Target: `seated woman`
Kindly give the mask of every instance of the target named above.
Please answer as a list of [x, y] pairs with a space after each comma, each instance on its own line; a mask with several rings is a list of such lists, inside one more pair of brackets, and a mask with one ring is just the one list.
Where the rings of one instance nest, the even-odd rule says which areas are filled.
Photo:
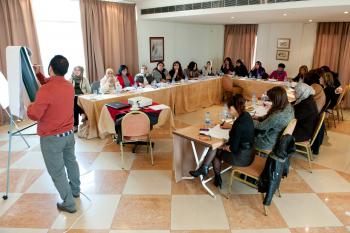
[[220, 71], [224, 74], [227, 74], [232, 75], [234, 71], [234, 66], [232, 61], [230, 57], [226, 57], [224, 60], [223, 66], [222, 64]]
[[267, 95], [272, 103], [272, 105], [268, 112], [264, 117], [260, 117], [256, 118], [254, 122], [256, 132], [255, 143], [257, 149], [264, 150], [272, 150], [280, 136], [283, 131], [294, 117], [294, 112], [292, 107], [288, 100], [287, 94], [285, 89], [281, 86], [276, 86], [267, 91]]
[[235, 75], [239, 76], [240, 77], [244, 77], [248, 76], [248, 71], [245, 65], [242, 61], [243, 60], [239, 59], [236, 62], [236, 66], [234, 70], [235, 71]]
[[295, 94], [296, 100], [294, 104], [294, 108], [295, 118], [297, 119], [297, 123], [293, 133], [296, 142], [301, 142], [309, 140], [312, 136], [317, 122], [318, 116], [318, 112], [316, 104], [313, 98], [314, 93], [315, 93], [314, 89], [310, 86], [304, 83], [298, 83], [295, 88]]
[[319, 78], [318, 74], [314, 71], [309, 71], [311, 72], [306, 73], [304, 79], [303, 78], [304, 83], [310, 86], [314, 89], [315, 93], [313, 96], [315, 102], [317, 106], [318, 112], [319, 113], [321, 113], [326, 103], [326, 97], [323, 88], [319, 83], [320, 76]]
[[328, 109], [330, 109], [334, 108], [337, 102], [339, 95], [336, 91], [336, 87], [334, 83], [334, 78], [332, 73], [330, 72], [325, 72], [320, 79], [320, 84], [323, 86], [326, 97], [326, 105], [330, 104], [328, 107]]
[[113, 69], [109, 68], [107, 70], [106, 68], [106, 73], [104, 77], [100, 80], [100, 88], [102, 93], [106, 94], [110, 94], [115, 93], [115, 92], [117, 88], [120, 89], [122, 88], [119, 82], [119, 81], [116, 80]]
[[207, 62], [203, 69], [203, 75], [206, 76], [215, 76], [214, 72], [213, 71], [212, 65], [212, 61], [207, 61]]
[[162, 82], [167, 82], [165, 81], [170, 80], [170, 77], [168, 72], [164, 67], [164, 63], [162, 62], [158, 62], [156, 67], [153, 70], [152, 75], [155, 80], [157, 83]]
[[169, 72], [170, 78], [173, 79], [173, 77], [175, 81], [180, 81], [180, 80], [185, 78], [185, 76], [180, 62], [179, 61], [175, 61], [172, 66], [172, 68]]
[[128, 73], [128, 67], [125, 65], [121, 65], [118, 70], [117, 76], [116, 77], [122, 87], [122, 88], [129, 87], [133, 86], [134, 84], [134, 79], [130, 73]]
[[339, 80], [339, 74], [333, 71], [331, 71], [331, 69], [327, 66], [324, 66], [320, 67], [320, 70], [322, 74], [321, 76], [326, 73], [329, 72], [332, 74], [333, 78], [334, 87], [337, 88], [340, 86], [341, 86], [341, 84]]
[[291, 79], [295, 82], [303, 82], [304, 78], [306, 74], [307, 72], [308, 74], [308, 67], [306, 65], [302, 65], [299, 69], [298, 75], [295, 78]]
[[281, 63], [279, 64], [278, 65], [278, 69], [272, 72], [269, 77], [271, 79], [277, 79], [279, 81], [285, 81], [286, 78], [287, 80], [287, 74], [285, 70], [284, 72], [285, 66], [285, 64]]
[[136, 77], [135, 78], [134, 81], [140, 86], [144, 87], [152, 83], [153, 82], [153, 78], [151, 74], [148, 71], [148, 67], [146, 65], [142, 65], [140, 71], [141, 72], [134, 76]]
[[[235, 120], [229, 133], [229, 139], [227, 143], [218, 150], [211, 150], [205, 158], [200, 168], [194, 171], [190, 171], [190, 174], [195, 177], [197, 177], [201, 175], [206, 176], [208, 173], [210, 164], [213, 163], [214, 172], [215, 176], [214, 182], [215, 186], [219, 186], [221, 189], [222, 182], [221, 175], [221, 163], [223, 160], [228, 163], [234, 166], [241, 166], [239, 167], [249, 166], [253, 162], [254, 158], [254, 126], [253, 121], [250, 115], [246, 110], [245, 104], [245, 100], [241, 94], [237, 94], [230, 99], [227, 104], [229, 112], [233, 116], [237, 116], [239, 117]], [[224, 128], [231, 128], [227, 125], [221, 126]]]
[[[80, 66], [76, 66], [75, 68], [74, 66], [73, 72], [70, 78], [70, 82], [71, 81], [75, 91], [74, 106], [74, 131], [77, 132], [79, 123], [79, 115], [85, 113], [77, 103], [78, 97], [79, 95], [90, 94], [91, 92], [91, 88], [89, 82], [89, 80], [85, 77], [84, 76], [84, 68]], [[86, 120], [84, 116], [82, 121]]]
[[198, 71], [197, 63], [196, 63], [193, 61], [191, 61], [188, 66], [186, 70], [185, 68], [185, 73], [189, 79], [196, 78], [198, 78], [201, 74], [199, 69]]
[[265, 76], [265, 72], [266, 73], [264, 68], [262, 67], [262, 63], [259, 61], [258, 60], [255, 64], [254, 68], [251, 70], [249, 75], [252, 77], [255, 77], [256, 78]]

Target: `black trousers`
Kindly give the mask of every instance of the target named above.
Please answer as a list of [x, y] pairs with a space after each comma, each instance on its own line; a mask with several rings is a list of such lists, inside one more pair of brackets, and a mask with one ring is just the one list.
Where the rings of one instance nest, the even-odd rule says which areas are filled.
[[83, 110], [77, 103], [78, 97], [79, 96], [75, 96], [74, 101], [74, 126], [78, 126], [79, 124], [79, 115], [85, 112]]

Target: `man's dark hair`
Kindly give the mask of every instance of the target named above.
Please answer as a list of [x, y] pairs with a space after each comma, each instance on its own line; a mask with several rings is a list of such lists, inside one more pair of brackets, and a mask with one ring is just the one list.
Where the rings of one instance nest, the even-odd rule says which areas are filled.
[[51, 60], [49, 64], [49, 68], [51, 66], [54, 73], [59, 76], [63, 76], [67, 73], [69, 66], [69, 64], [68, 59], [61, 55], [55, 55]]

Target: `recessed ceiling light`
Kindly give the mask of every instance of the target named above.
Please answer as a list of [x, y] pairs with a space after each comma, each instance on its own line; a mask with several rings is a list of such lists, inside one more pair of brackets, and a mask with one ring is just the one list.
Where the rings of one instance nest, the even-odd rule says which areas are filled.
[[287, 16], [286, 12], [285, 14], [284, 12], [283, 16]]
[[346, 11], [345, 10], [344, 14], [348, 14], [350, 12]]
[[230, 18], [234, 19], [236, 17], [233, 16]]
[[311, 19], [307, 20], [311, 23], [313, 20]]

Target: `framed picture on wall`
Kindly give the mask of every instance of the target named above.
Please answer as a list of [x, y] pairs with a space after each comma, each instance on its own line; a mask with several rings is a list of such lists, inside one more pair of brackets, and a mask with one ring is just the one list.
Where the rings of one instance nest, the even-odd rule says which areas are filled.
[[150, 37], [150, 61], [151, 63], [154, 62], [164, 61], [164, 37]]
[[291, 39], [287, 38], [281, 38], [277, 39], [277, 48], [280, 49], [290, 49], [290, 43]]
[[276, 60], [281, 60], [288, 61], [289, 59], [289, 51], [287, 50], [277, 50], [276, 55]]

